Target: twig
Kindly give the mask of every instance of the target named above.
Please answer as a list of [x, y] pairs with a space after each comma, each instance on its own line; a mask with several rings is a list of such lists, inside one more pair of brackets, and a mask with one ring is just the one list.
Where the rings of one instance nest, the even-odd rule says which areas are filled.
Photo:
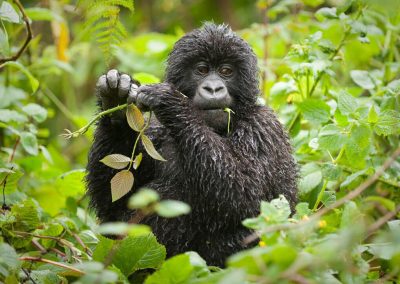
[[98, 113], [93, 119], [89, 121], [89, 123], [84, 126], [76, 131], [72, 132], [70, 130], [66, 129], [65, 128], [65, 133], [60, 135], [61, 136], [67, 139], [74, 138], [79, 136], [87, 132], [91, 125], [95, 123], [97, 120], [106, 115], [112, 113], [116, 111], [121, 110], [127, 107], [127, 103], [126, 103], [116, 107], [108, 109], [108, 110]]
[[13, 0], [13, 1], [17, 6], [22, 14], [22, 18], [25, 23], [26, 28], [27, 32], [27, 36], [24, 43], [14, 56], [13, 54], [13, 56], [6, 58], [0, 59], [0, 65], [6, 62], [11, 61], [16, 61], [22, 54], [25, 50], [31, 40], [32, 40], [33, 36], [31, 26], [29, 22], [29, 20], [26, 14], [23, 6], [20, 2], [19, 0]]
[[36, 257], [26, 256], [24, 257], [20, 257], [19, 260], [24, 261], [32, 261], [48, 263], [49, 264], [67, 269], [75, 272], [81, 275], [82, 275], [86, 274], [82, 271], [74, 267], [67, 265], [63, 263], [57, 262], [47, 259], [42, 258], [40, 257]]
[[339, 207], [358, 196], [379, 179], [379, 178], [390, 166], [400, 154], [400, 146], [393, 153], [384, 163], [373, 175], [360, 185], [354, 190], [350, 192], [342, 198], [338, 200], [334, 203], [329, 206], [325, 207], [311, 216], [310, 215], [309, 219], [298, 223], [289, 223], [281, 224], [270, 226], [260, 232], [256, 232], [248, 236], [243, 240], [244, 244], [248, 244], [258, 239], [259, 234], [263, 234], [283, 230], [288, 230], [295, 229], [301, 227], [306, 224], [317, 221], [321, 217], [332, 210]]
[[398, 205], [395, 209], [394, 211], [391, 211], [387, 213], [380, 218], [375, 222], [368, 227], [367, 233], [367, 237], [368, 237], [374, 232], [379, 229], [379, 228], [385, 224], [394, 217], [400, 212], [400, 205]]

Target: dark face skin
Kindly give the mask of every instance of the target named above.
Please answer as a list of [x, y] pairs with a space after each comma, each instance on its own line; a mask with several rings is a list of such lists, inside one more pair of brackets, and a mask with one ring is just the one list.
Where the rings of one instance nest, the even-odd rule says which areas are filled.
[[193, 99], [193, 104], [199, 111], [200, 116], [203, 118], [207, 125], [211, 127], [218, 132], [222, 133], [226, 131], [228, 126], [228, 113], [223, 109], [227, 108], [231, 108], [233, 104], [233, 99], [229, 92], [229, 85], [234, 80], [235, 72], [233, 65], [225, 63], [214, 66], [204, 61], [201, 61], [194, 65], [192, 72], [192, 78], [193, 82], [196, 82], [197, 87]]

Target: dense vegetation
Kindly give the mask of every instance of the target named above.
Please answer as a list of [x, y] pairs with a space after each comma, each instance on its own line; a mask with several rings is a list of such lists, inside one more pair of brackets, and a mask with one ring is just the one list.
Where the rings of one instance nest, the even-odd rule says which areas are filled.
[[[0, 217], [0, 282], [13, 283], [210, 283], [396, 283], [400, 274], [400, 140], [400, 2], [396, 0], [333, 1], [287, 0], [232, 1], [230, 18], [240, 28], [236, 31], [251, 44], [259, 58], [262, 93], [259, 101], [273, 106], [290, 133], [301, 170], [299, 185], [300, 202], [294, 216], [290, 216], [290, 208], [284, 197], [260, 204], [260, 217], [244, 220], [243, 224], [258, 231], [260, 236], [259, 246], [229, 257], [226, 268], [209, 267], [196, 252], [190, 252], [165, 260], [166, 251], [146, 226], [122, 223], [99, 225], [88, 210], [83, 177], [93, 129], [69, 140], [60, 136], [67, 129], [81, 129], [94, 117], [95, 107], [93, 92], [96, 78], [112, 66], [134, 75], [140, 82], [149, 83], [162, 81], [165, 59], [173, 44], [184, 32], [179, 26], [189, 27], [172, 16], [181, 13], [180, 1], [148, 1], [157, 4], [150, 22], [147, 16], [149, 7], [143, 4], [134, 8], [130, 0], [62, 1], [15, 1], [0, 1], [0, 183], [3, 195]], [[161, 200], [153, 190], [138, 192], [130, 201], [130, 205], [147, 213], [172, 217], [189, 212], [187, 206], [178, 202]], [[194, 1], [189, 7], [195, 23], [211, 18], [220, 19], [213, 10]], [[115, 232], [127, 236], [120, 240], [111, 240], [100, 235]], [[138, 31], [133, 24], [143, 29], [144, 24], [165, 33]], [[253, 234], [243, 241], [249, 242], [258, 238]]]

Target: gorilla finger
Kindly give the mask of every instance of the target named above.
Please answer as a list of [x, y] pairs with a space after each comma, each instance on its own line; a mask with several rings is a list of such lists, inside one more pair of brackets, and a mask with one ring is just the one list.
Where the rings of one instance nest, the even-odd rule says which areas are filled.
[[136, 102], [137, 107], [143, 111], [146, 112], [146, 111], [150, 111], [149, 99], [149, 95], [143, 92], [141, 92], [139, 91], [137, 95]]
[[126, 74], [121, 74], [119, 82], [118, 91], [118, 96], [122, 98], [126, 96], [130, 90], [131, 80], [130, 76]]
[[101, 75], [103, 76], [100, 76], [96, 84], [96, 88], [97, 88], [100, 95], [103, 95], [108, 93], [108, 88], [106, 75]]
[[136, 104], [137, 98], [137, 93], [138, 95], [137, 89], [138, 89], [137, 85], [133, 84], [131, 84], [128, 94], [127, 103], [129, 104], [134, 103], [132, 104]]
[[109, 70], [106, 76], [107, 78], [107, 82], [110, 88], [114, 89], [118, 87], [119, 74], [117, 70], [115, 69], [111, 69], [113, 70]]

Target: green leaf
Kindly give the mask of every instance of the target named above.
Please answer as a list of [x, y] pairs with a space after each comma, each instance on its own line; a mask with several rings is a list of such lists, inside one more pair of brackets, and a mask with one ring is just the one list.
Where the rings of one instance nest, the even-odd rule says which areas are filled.
[[352, 167], [357, 168], [363, 168], [365, 165], [366, 157], [369, 153], [372, 134], [371, 130], [368, 126], [364, 125], [358, 125], [360, 126], [353, 127], [351, 131], [349, 139], [346, 142], [345, 149], [345, 153], [348, 160], [352, 162]]
[[368, 71], [358, 70], [352, 70], [350, 73], [350, 75], [353, 80], [356, 84], [364, 89], [370, 90], [375, 88], [375, 84], [370, 75]]
[[345, 204], [344, 209], [342, 214], [340, 227], [342, 228], [346, 228], [355, 224], [357, 224], [362, 220], [361, 217], [362, 216], [357, 206], [353, 201], [349, 201], [349, 202]]
[[137, 209], [144, 208], [155, 202], [159, 201], [159, 196], [157, 192], [151, 189], [141, 189], [141, 190], [133, 195], [130, 199], [128, 203], [128, 207], [132, 209]]
[[320, 169], [317, 165], [313, 163], [310, 163], [305, 165], [301, 168], [301, 175], [302, 177], [299, 183], [299, 193], [304, 194], [308, 193], [322, 182], [322, 173]]
[[311, 122], [322, 123], [329, 121], [330, 115], [330, 108], [324, 101], [315, 99], [306, 99], [306, 100], [300, 103], [299, 106], [304, 116], [304, 118]]
[[131, 171], [125, 170], [123, 170], [119, 172], [111, 179], [111, 186], [112, 202], [114, 202], [118, 200], [127, 194], [132, 188], [134, 181], [134, 177]]
[[16, 111], [12, 110], [4, 109], [0, 109], [0, 121], [7, 123], [14, 121], [15, 122], [24, 123], [28, 120], [26, 116]]
[[134, 130], [138, 132], [142, 130], [144, 126], [144, 118], [141, 112], [137, 106], [133, 104], [132, 104], [127, 107], [126, 118], [127, 116], [127, 121], [130, 127]]
[[280, 195], [280, 197], [272, 200], [271, 202], [267, 202], [263, 201], [261, 203], [261, 213], [264, 218], [267, 218], [269, 223], [277, 223], [286, 221], [289, 216], [290, 216], [291, 212], [289, 203], [283, 195]]
[[56, 20], [62, 22], [64, 19], [60, 16], [51, 10], [46, 8], [35, 7], [31, 7], [29, 8], [25, 8], [25, 11], [28, 17], [33, 21], [49, 21]]
[[329, 163], [325, 163], [321, 167], [324, 179], [332, 181], [336, 181], [339, 180], [343, 172], [341, 167], [340, 166]]
[[16, 220], [16, 224], [13, 229], [17, 230], [30, 231], [36, 229], [40, 222], [41, 215], [38, 207], [36, 203], [32, 199], [28, 199], [20, 203], [13, 205], [11, 210], [15, 215]]
[[385, 110], [379, 115], [378, 120], [374, 126], [374, 131], [379, 135], [388, 136], [386, 135], [399, 134], [400, 132], [400, 112], [393, 110]]
[[11, 4], [5, 1], [4, 0], [1, 4], [0, 9], [0, 18], [1, 20], [13, 23], [21, 23], [20, 17]]
[[361, 177], [365, 174], [367, 173], [368, 169], [364, 169], [348, 176], [342, 183], [340, 186], [342, 188], [347, 188], [347, 187], [351, 188], [356, 187], [359, 182]]
[[20, 138], [21, 136], [21, 143], [24, 149], [30, 154], [36, 156], [38, 153], [38, 146], [37, 139], [35, 135], [29, 132], [22, 132]]
[[[14, 61], [9, 61], [5, 63], [4, 62], [3, 66], [12, 66], [18, 69], [26, 75], [29, 80], [33, 93], [34, 91], [35, 93], [39, 86], [39, 82], [31, 73], [27, 68], [18, 62]], [[5, 3], [4, 1], [3, 3]]]
[[135, 158], [133, 162], [133, 167], [135, 170], [138, 169], [139, 165], [140, 166], [142, 159], [142, 153], [139, 153]]
[[174, 200], [164, 200], [156, 204], [155, 208], [154, 208], [158, 215], [168, 218], [176, 217], [180, 215], [188, 214], [191, 211], [190, 206], [183, 202]]
[[301, 202], [296, 205], [295, 209], [296, 215], [295, 213], [294, 218], [300, 220], [305, 216], [309, 216], [312, 214], [312, 210], [310, 209], [309, 208], [309, 204], [305, 202]]
[[343, 145], [345, 144], [346, 138], [341, 132], [340, 128], [333, 124], [328, 124], [321, 129], [319, 134], [318, 136], [318, 140], [319, 148], [327, 150], [333, 152], [340, 150]]
[[396, 206], [396, 203], [393, 201], [389, 199], [379, 196], [369, 196], [364, 199], [367, 202], [376, 202], [380, 204], [386, 208], [386, 209], [390, 211], [394, 211]]
[[17, 254], [13, 247], [6, 243], [0, 243], [0, 276], [1, 274], [4, 278], [6, 277], [13, 272], [17, 272], [20, 266], [20, 262]]
[[375, 123], [377, 122], [379, 117], [375, 109], [374, 105], [373, 104], [370, 108], [368, 115], [368, 120], [366, 120], [370, 123]]
[[21, 109], [26, 113], [26, 114], [33, 117], [36, 122], [40, 123], [47, 119], [47, 110], [39, 105], [38, 104], [30, 103], [26, 105]]
[[161, 161], [166, 161], [157, 151], [154, 147], [153, 143], [151, 141], [146, 135], [142, 135], [141, 138], [142, 143], [146, 151], [153, 159]]
[[324, 8], [320, 8], [315, 14], [316, 18], [321, 21], [325, 18], [330, 19], [336, 19], [338, 18], [337, 14], [337, 10], [334, 6], [333, 8], [323, 7]]
[[108, 257], [111, 250], [114, 246], [117, 246], [115, 244], [117, 241], [101, 236], [99, 236], [99, 242], [96, 247], [93, 253], [93, 260], [101, 262], [105, 261], [107, 257]]
[[195, 277], [196, 278], [203, 277], [210, 274], [210, 271], [205, 260], [196, 252], [193, 251], [185, 252], [185, 254], [189, 256], [191, 265], [192, 265], [194, 269], [193, 273]]
[[146, 279], [145, 284], [158, 284], [162, 283], [165, 284], [169, 284], [188, 283], [192, 273], [193, 269], [194, 269], [190, 262], [190, 259], [188, 255], [182, 254], [183, 255], [178, 255], [171, 258], [164, 263], [160, 269]]
[[343, 91], [338, 94], [338, 107], [341, 113], [347, 115], [354, 113], [357, 108], [358, 108], [358, 104], [356, 98], [355, 98], [349, 94]]
[[335, 201], [336, 203], [336, 192], [334, 191], [324, 191], [322, 196], [321, 201], [324, 205], [325, 207], [328, 206], [332, 205]]
[[144, 236], [129, 236], [124, 239], [120, 242], [116, 252], [112, 259], [112, 263], [119, 268], [124, 275], [129, 276], [134, 272], [140, 269], [153, 268], [158, 268], [164, 260], [166, 255], [165, 247], [157, 242], [156, 238], [153, 234], [149, 234]]
[[99, 161], [101, 162], [109, 167], [113, 168], [114, 169], [122, 169], [126, 167], [127, 167], [131, 160], [130, 157], [120, 154], [110, 154], [112, 155], [108, 155], [101, 160]]

